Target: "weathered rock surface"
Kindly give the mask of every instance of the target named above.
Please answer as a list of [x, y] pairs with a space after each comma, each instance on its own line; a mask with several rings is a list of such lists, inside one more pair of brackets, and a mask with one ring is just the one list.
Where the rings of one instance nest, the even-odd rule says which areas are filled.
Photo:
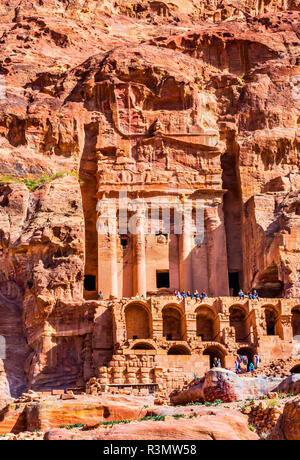
[[293, 374], [282, 381], [274, 391], [281, 393], [292, 394], [296, 395], [300, 394], [300, 374]]
[[204, 380], [198, 384], [194, 385], [187, 389], [174, 395], [171, 399], [174, 404], [186, 404], [190, 402], [204, 401], [208, 401], [212, 402], [218, 400], [225, 402], [229, 402], [241, 400], [245, 400], [248, 398], [256, 399], [274, 392], [283, 393], [289, 393], [297, 395], [299, 392], [299, 384], [300, 374], [295, 374], [285, 379], [256, 377], [257, 378], [242, 378], [230, 371], [223, 369], [213, 369], [205, 375]]
[[[0, 192], [0, 335], [6, 339], [7, 358], [0, 362], [0, 395], [6, 397], [20, 395], [28, 386], [37, 389], [83, 385], [110, 356], [110, 338], [93, 352], [91, 321], [98, 304], [83, 299], [84, 255], [85, 249], [92, 267], [95, 257], [95, 240], [87, 236], [84, 249], [84, 233], [95, 225], [95, 153], [102, 149], [108, 155], [121, 145], [122, 131], [115, 129], [109, 106], [109, 86], [130, 82], [135, 88], [134, 99], [139, 108], [136, 129], [144, 129], [144, 111], [150, 111], [154, 123], [158, 112], [166, 112], [169, 120], [185, 108], [190, 107], [189, 129], [212, 128], [217, 131], [222, 149], [220, 164], [211, 158], [209, 169], [204, 172], [205, 183], [211, 181], [227, 191], [224, 200], [229, 272], [243, 272], [245, 290], [255, 287], [265, 296], [300, 295], [299, 229], [300, 224], [299, 177], [299, 1], [218, 0], [157, 2], [143, 1], [102, 2], [9, 0], [0, 4], [0, 174], [14, 176], [14, 180], [2, 178]], [[45, 175], [51, 177], [64, 170], [66, 176], [47, 181], [34, 192], [15, 180], [38, 179]], [[206, 392], [209, 398], [212, 384], [207, 382]], [[192, 168], [183, 163], [184, 171], [189, 174]], [[129, 128], [124, 118], [119, 128]]]
[[58, 400], [54, 398], [43, 398], [37, 401], [26, 403], [11, 403], [0, 412], [0, 433], [4, 434], [9, 432], [18, 433], [21, 431], [45, 431], [62, 426], [67, 426], [76, 424], [91, 425], [96, 425], [103, 421], [125, 420], [134, 420], [145, 417], [147, 413], [147, 408], [153, 399], [149, 398], [139, 398], [120, 396], [115, 397], [111, 396], [104, 396], [100, 398], [84, 397], [79, 397], [74, 400]]
[[299, 398], [287, 403], [284, 408], [283, 415], [279, 419], [276, 427], [272, 433], [270, 439], [275, 440], [300, 440], [300, 398]]
[[91, 431], [74, 431], [58, 429], [50, 431], [44, 435], [46, 440], [64, 440], [81, 439], [104, 440], [166, 440], [255, 440], [259, 439], [257, 435], [249, 430], [247, 417], [235, 411], [230, 411], [223, 409], [206, 410], [202, 409], [201, 415], [192, 419], [187, 419], [160, 421], [150, 421], [134, 422], [124, 425], [120, 425], [107, 429], [102, 429]]

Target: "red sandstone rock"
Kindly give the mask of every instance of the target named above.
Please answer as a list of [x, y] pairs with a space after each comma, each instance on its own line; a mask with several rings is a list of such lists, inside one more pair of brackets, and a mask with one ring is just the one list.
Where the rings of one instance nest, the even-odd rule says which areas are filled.
[[283, 414], [280, 418], [276, 427], [271, 434], [271, 440], [300, 440], [300, 397], [292, 401], [287, 402], [284, 408]]
[[216, 408], [214, 415], [203, 415], [199, 417], [191, 419], [169, 420], [165, 422], [161, 421], [156, 421], [134, 422], [124, 425], [119, 425], [109, 429], [100, 429], [90, 432], [80, 431], [72, 432], [69, 430], [53, 430], [45, 434], [45, 439], [49, 440], [78, 439], [109, 440], [176, 440], [257, 440], [258, 436], [249, 430], [248, 425], [247, 417], [233, 411], [218, 411]]
[[186, 404], [190, 402], [208, 401], [212, 402], [218, 400], [225, 402], [229, 402], [250, 399], [257, 399], [269, 395], [273, 390], [282, 393], [288, 393], [297, 394], [297, 390], [299, 379], [298, 373], [291, 377], [284, 379], [269, 379], [261, 377], [252, 378], [251, 376], [243, 378], [230, 371], [223, 369], [213, 369], [207, 372], [203, 381], [198, 384], [194, 385], [187, 389], [176, 393], [171, 399], [174, 404]]
[[80, 397], [78, 396], [76, 400], [59, 400], [50, 398], [26, 404], [24, 403], [11, 404], [0, 412], [0, 433], [6, 433], [10, 432], [17, 433], [21, 431], [46, 431], [50, 429], [77, 424], [82, 424], [95, 425], [105, 421], [121, 420], [125, 419], [132, 420], [145, 417], [147, 412], [146, 404], [147, 400], [140, 399], [121, 397], [116, 398], [107, 396], [102, 398]]

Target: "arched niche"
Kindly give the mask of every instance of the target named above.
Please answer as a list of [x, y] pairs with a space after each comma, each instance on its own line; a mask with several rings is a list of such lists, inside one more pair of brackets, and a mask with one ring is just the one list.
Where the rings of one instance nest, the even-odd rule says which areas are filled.
[[299, 341], [300, 341], [300, 306], [298, 306], [292, 309], [292, 323], [293, 339]]
[[283, 334], [281, 322], [280, 318], [280, 314], [275, 306], [271, 305], [266, 305], [262, 307], [264, 308], [264, 313], [266, 328], [266, 332], [268, 336], [278, 336], [282, 338]]
[[185, 340], [185, 326], [184, 315], [180, 307], [176, 305], [167, 305], [163, 308], [162, 312], [163, 324], [163, 336], [168, 340], [173, 340], [178, 341]]
[[168, 351], [168, 355], [190, 355], [191, 353], [188, 347], [187, 347], [183, 345], [172, 345]]
[[138, 302], [129, 303], [125, 308], [126, 335], [128, 340], [145, 339], [151, 339], [151, 316], [149, 312], [147, 307], [142, 303]]
[[239, 305], [232, 305], [229, 310], [229, 318], [230, 326], [234, 328], [236, 338], [236, 342], [249, 342], [249, 326], [247, 323], [247, 312], [243, 306]]
[[204, 356], [208, 355], [210, 358], [210, 368], [214, 368], [213, 367], [214, 358], [220, 359], [222, 368], [225, 368], [225, 359], [226, 353], [221, 347], [215, 346], [208, 346], [203, 353]]
[[155, 347], [151, 344], [147, 342], [138, 342], [133, 345], [131, 349], [134, 350], [155, 350]]
[[205, 306], [201, 306], [196, 309], [195, 314], [196, 312], [196, 318], [197, 336], [201, 337], [203, 341], [211, 341], [215, 340], [216, 332], [215, 327], [216, 313], [209, 307]]

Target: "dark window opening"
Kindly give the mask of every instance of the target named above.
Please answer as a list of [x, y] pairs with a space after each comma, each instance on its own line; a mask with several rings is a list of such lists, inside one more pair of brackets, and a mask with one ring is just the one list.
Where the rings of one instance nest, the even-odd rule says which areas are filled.
[[172, 334], [167, 334], [167, 338], [166, 336], [167, 340], [172, 340]]
[[123, 248], [123, 249], [127, 248], [128, 244], [128, 238], [122, 237], [120, 241], [121, 245]]
[[274, 336], [275, 334], [275, 325], [271, 323], [272, 324], [268, 324], [267, 322], [267, 335], [270, 336]]
[[96, 276], [94, 275], [85, 275], [84, 280], [84, 289], [87, 291], [96, 291]]
[[156, 276], [156, 280], [157, 288], [169, 288], [170, 286], [169, 271], [157, 271]]
[[239, 278], [239, 273], [237, 272], [233, 272], [228, 274], [229, 276], [229, 284], [230, 294], [233, 296], [238, 296], [238, 294], [240, 289]]

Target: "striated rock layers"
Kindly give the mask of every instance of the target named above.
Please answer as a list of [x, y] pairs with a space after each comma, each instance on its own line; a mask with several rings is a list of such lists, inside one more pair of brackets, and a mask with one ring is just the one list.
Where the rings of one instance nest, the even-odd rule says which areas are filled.
[[[237, 275], [245, 290], [255, 287], [263, 297], [300, 296], [300, 272], [299, 125], [300, 121], [299, 38], [299, 0], [259, 1], [159, 1], [46, 1], [8, 0], [0, 5], [0, 246], [0, 335], [5, 338], [7, 358], [0, 361], [0, 392], [3, 397], [17, 396], [28, 386], [40, 390], [54, 387], [81, 386], [110, 360], [112, 352], [111, 316], [108, 308], [83, 293], [84, 275], [98, 276], [96, 217], [96, 192], [114, 191], [120, 182], [133, 188], [138, 174], [142, 183], [165, 183], [205, 191], [209, 200], [217, 198], [205, 217], [211, 233], [220, 228], [219, 241], [226, 241], [224, 250], [207, 240], [208, 251], [214, 258], [206, 278], [210, 295], [228, 295], [234, 284], [228, 285], [227, 272]], [[153, 150], [159, 154], [150, 160]], [[95, 311], [98, 319], [94, 329]]]

